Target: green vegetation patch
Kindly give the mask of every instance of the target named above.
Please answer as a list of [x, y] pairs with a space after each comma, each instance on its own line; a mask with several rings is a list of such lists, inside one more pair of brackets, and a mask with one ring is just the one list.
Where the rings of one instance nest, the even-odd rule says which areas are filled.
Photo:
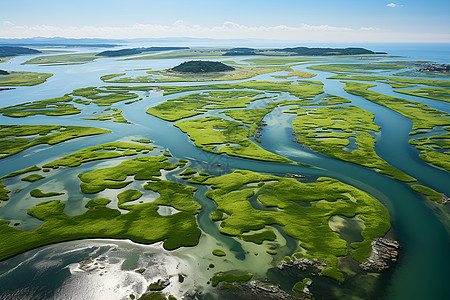
[[257, 67], [250, 67], [234, 66], [233, 70], [213, 72], [187, 73], [177, 72], [172, 69], [155, 71], [146, 71], [150, 75], [145, 76], [131, 77], [124, 77], [112, 80], [102, 80], [109, 83], [150, 83], [173, 82], [188, 82], [211, 81], [239, 80], [246, 79], [259, 75], [281, 71], [288, 71], [292, 69], [288, 66], [279, 66]]
[[287, 75], [283, 75], [271, 76], [275, 78], [285, 79], [290, 77], [307, 78], [311, 78], [316, 76], [317, 74], [299, 70], [290, 70]]
[[[377, 155], [375, 151], [375, 147], [376, 139], [366, 131], [371, 131], [378, 132], [380, 127], [374, 123], [375, 116], [371, 113], [355, 106], [348, 107], [323, 107], [315, 109], [303, 109], [295, 111], [300, 117], [293, 120], [293, 129], [297, 136], [298, 141], [307, 145], [316, 151], [323, 153], [331, 157], [350, 162], [378, 170], [383, 174], [389, 175], [399, 180], [406, 181], [414, 181], [415, 179], [393, 167]], [[350, 143], [349, 138], [354, 138], [357, 149], [350, 149], [346, 148]]]
[[231, 283], [235, 282], [241, 284], [250, 281], [253, 276], [253, 274], [252, 273], [242, 274], [241, 275], [228, 273], [229, 274], [227, 274], [220, 272], [214, 275], [211, 280], [211, 284], [214, 288], [215, 287], [220, 283], [222, 282], [227, 283]]
[[[340, 104], [351, 103], [351, 101], [345, 98], [333, 95], [328, 95], [320, 99], [318, 105], [338, 105]], [[310, 103], [309, 105], [311, 105]]]
[[0, 201], [5, 201], [9, 200], [9, 198], [8, 194], [10, 191], [6, 189], [6, 187], [0, 180]]
[[24, 169], [12, 172], [0, 178], [0, 179], [13, 177], [24, 174], [30, 172], [40, 171], [41, 169], [41, 168], [35, 165]]
[[62, 195], [65, 193], [52, 192], [46, 193], [43, 192], [39, 189], [34, 189], [30, 191], [30, 195], [33, 197], [38, 198], [50, 197]]
[[264, 91], [283, 92], [287, 92], [294, 96], [298, 97], [300, 99], [312, 98], [323, 93], [323, 87], [319, 85], [315, 85], [306, 83], [294, 83], [291, 81], [282, 81], [278, 82], [268, 81], [248, 81], [244, 82], [239, 82], [231, 84], [218, 84], [194, 86], [170, 86], [158, 87], [163, 90], [165, 95], [176, 93], [209, 89], [207, 90], [228, 89], [254, 89]]
[[[161, 176], [160, 169], [171, 170], [177, 167], [184, 166], [184, 164], [178, 164], [172, 165], [166, 157], [158, 156], [144, 157], [146, 156], [124, 161], [115, 167], [99, 169], [86, 173], [79, 174], [78, 176], [82, 182], [80, 185], [82, 193], [92, 194], [100, 192], [106, 189], [119, 189], [128, 185], [132, 181], [124, 181], [129, 176], [134, 176], [134, 180], [151, 180], [158, 176]], [[119, 194], [119, 204], [139, 199], [135, 197], [142, 195], [133, 189]]]
[[173, 125], [188, 135], [195, 145], [205, 151], [219, 154], [223, 153], [234, 156], [259, 160], [290, 163], [290, 160], [281, 156], [269, 152], [260, 147], [248, 139], [249, 131], [245, 128], [241, 128], [242, 124], [237, 122], [222, 119], [218, 117], [208, 117], [199, 119], [180, 121]]
[[226, 256], [226, 252], [220, 249], [214, 249], [212, 252], [213, 255], [220, 257]]
[[90, 127], [68, 126], [46, 125], [0, 125], [0, 158], [2, 158], [19, 153], [31, 147], [44, 144], [51, 145], [57, 144], [71, 139], [88, 136], [110, 133], [110, 130]]
[[171, 70], [176, 72], [187, 73], [203, 73], [218, 72], [231, 71], [236, 69], [221, 62], [215, 61], [199, 61], [190, 61], [184, 62], [172, 68]]
[[94, 209], [104, 207], [110, 203], [111, 201], [110, 199], [104, 198], [98, 198], [98, 197], [88, 201], [85, 205], [86, 208], [90, 209]]
[[83, 118], [81, 119], [90, 120], [101, 120], [99, 121], [111, 120], [111, 119], [115, 122], [130, 124], [133, 124], [124, 118], [122, 114], [122, 110], [119, 110], [115, 108], [113, 108], [114, 113], [110, 114], [106, 114], [98, 116], [93, 117]]
[[265, 98], [267, 97], [262, 92], [248, 91], [209, 91], [211, 92], [193, 94], [180, 97], [166, 101], [156, 106], [149, 108], [146, 112], [159, 118], [169, 121], [176, 121], [185, 118], [201, 114], [205, 112], [209, 109], [243, 108], [248, 104], [253, 101]]
[[158, 281], [159, 282], [154, 282], [149, 285], [148, 288], [149, 291], [160, 291], [164, 289], [166, 287]]
[[450, 114], [433, 109], [426, 105], [421, 103], [393, 97], [378, 93], [367, 89], [376, 85], [352, 82], [345, 82], [346, 85], [344, 89], [348, 93], [363, 97], [368, 100], [380, 105], [384, 106], [399, 113], [413, 121], [413, 130], [422, 129], [431, 129], [437, 126], [448, 125], [450, 124], [449, 118]]
[[120, 209], [123, 203], [134, 201], [140, 198], [143, 194], [143, 193], [137, 190], [133, 190], [131, 189], [120, 193], [117, 197], [118, 199], [118, 206]]
[[0, 46], [0, 57], [11, 57], [19, 55], [33, 54], [37, 54], [42, 53], [41, 51], [24, 47], [14, 46]]
[[312, 102], [312, 99], [287, 100], [276, 101], [268, 104], [268, 108], [273, 108], [278, 106], [297, 105], [292, 107], [291, 107], [289, 111], [284, 111], [287, 113], [295, 113], [295, 111], [303, 106], [313, 106], [332, 105], [336, 105], [340, 104], [351, 103], [351, 101], [345, 98], [333, 95], [326, 94], [317, 102]]
[[245, 59], [241, 61], [244, 62], [249, 63], [252, 65], [280, 65], [296, 63], [301, 63], [310, 62], [313, 60], [317, 60], [321, 58], [316, 58], [312, 59], [303, 57], [268, 57], [266, 58], [257, 58]]
[[405, 88], [417, 86], [415, 85], [403, 83], [386, 82], [384, 82], [382, 83], [386, 83], [388, 84], [393, 88]]
[[[154, 291], [156, 292], [147, 293], [142, 295], [138, 300], [167, 300], [167, 299], [163, 293], [159, 291]], [[171, 296], [170, 294], [169, 299]]]
[[188, 179], [193, 177], [197, 172], [197, 171], [190, 168], [186, 168], [183, 172], [179, 174], [184, 179]]
[[275, 241], [276, 237], [275, 233], [273, 231], [269, 230], [265, 230], [265, 231], [258, 233], [242, 235], [240, 236], [243, 240], [248, 242], [252, 242], [256, 244], [261, 244], [265, 241]]
[[22, 64], [29, 64], [50, 65], [71, 65], [87, 63], [99, 58], [98, 56], [95, 56], [95, 53], [71, 53], [73, 54], [51, 55], [41, 56], [28, 60]]
[[155, 148], [153, 146], [137, 144], [133, 143], [125, 142], [112, 142], [83, 149], [43, 165], [44, 168], [56, 168], [64, 166], [67, 167], [75, 167], [80, 165], [83, 163], [96, 160], [115, 158], [125, 156], [135, 155], [146, 150], [151, 151]]
[[[185, 246], [194, 246], [198, 244], [201, 231], [198, 229], [195, 216], [199, 211], [201, 207], [193, 198], [195, 188], [178, 183], [163, 180], [148, 182], [145, 188], [158, 192], [161, 197], [150, 203], [123, 205], [129, 211], [123, 215], [119, 210], [104, 207], [109, 203], [108, 199], [100, 198], [90, 200], [86, 205], [88, 209], [85, 213], [75, 216], [69, 216], [64, 213], [65, 204], [58, 201], [43, 202], [28, 210], [28, 214], [42, 221], [42, 225], [33, 231], [23, 231], [9, 226], [10, 221], [0, 220], [0, 237], [5, 245], [0, 248], [0, 260], [37, 247], [53, 243], [78, 239], [99, 238], [129, 239], [138, 243], [149, 244], [162, 241], [165, 249], [170, 250]], [[141, 157], [126, 161], [115, 167], [100, 169], [79, 175], [82, 182], [81, 187], [100, 190], [99, 186], [110, 188], [110, 182], [119, 182], [134, 174], [136, 179], [147, 179], [160, 173], [160, 168], [168, 170], [175, 168], [180, 164], [171, 165], [166, 157]], [[180, 212], [171, 215], [161, 216], [158, 211], [160, 205], [171, 206]]]
[[303, 293], [303, 290], [307, 283], [313, 281], [309, 278], [304, 278], [303, 281], [298, 282], [293, 286], [292, 291], [298, 293]]
[[[392, 97], [375, 92], [366, 90], [375, 85], [351, 82], [346, 82], [345, 90], [350, 93], [356, 95], [361, 96], [368, 100], [380, 105], [384, 106], [399, 113], [413, 121], [413, 129], [415, 134], [421, 129], [431, 129], [437, 126], [445, 126], [450, 124], [450, 114], [431, 108], [424, 104], [399, 98]], [[443, 168], [450, 171], [450, 158], [449, 151], [442, 151], [449, 148], [449, 140], [450, 136], [448, 133], [443, 135], [426, 138], [420, 138], [416, 140], [410, 140], [410, 143], [415, 145], [421, 151], [420, 158], [426, 162]]]
[[323, 71], [338, 73], [373, 73], [381, 71], [397, 70], [406, 68], [409, 64], [407, 63], [405, 64], [401, 62], [370, 62], [372, 63], [360, 64], [331, 64], [311, 66], [307, 68], [309, 69]]
[[450, 89], [446, 88], [425, 88], [423, 87], [418, 89], [412, 90], [395, 90], [395, 92], [409, 95], [428, 98], [441, 101], [450, 102]]
[[190, 49], [187, 47], [142, 47], [138, 48], [132, 48], [116, 50], [110, 50], [101, 52], [95, 55], [98, 56], [112, 57], [127, 56], [134, 55], [148, 52], [152, 52], [165, 51], [173, 50]]
[[104, 75], [99, 78], [103, 81], [105, 81], [110, 80], [114, 78], [126, 75], [126, 73], [117, 73], [113, 74], [110, 74]]
[[124, 59], [127, 60], [142, 60], [163, 59], [186, 58], [221, 58], [226, 51], [225, 50], [209, 49], [194, 49], [190, 50], [181, 50], [171, 51], [171, 52], [152, 55], [141, 56]]
[[273, 109], [267, 108], [269, 109], [252, 109], [234, 110], [224, 111], [223, 113], [228, 116], [234, 119], [242, 122], [242, 123], [251, 125], [249, 135], [252, 136], [254, 135], [256, 129], [260, 127], [260, 123], [266, 115], [272, 111]]
[[[156, 205], [161, 205], [170, 206], [176, 209], [194, 214], [198, 213], [201, 207], [197, 202], [192, 200], [192, 195], [197, 189], [180, 183], [170, 181], [162, 180], [159, 181], [154, 181], [148, 182], [144, 185], [144, 189], [153, 191], [160, 194], [160, 198], [152, 202]], [[169, 169], [179, 165], [177, 164], [169, 167]]]
[[377, 81], [385, 83], [401, 83], [418, 85], [419, 84], [440, 87], [450, 87], [450, 81], [442, 80], [427, 79], [417, 78], [392, 77], [386, 76], [375, 76], [353, 75], [337, 75], [329, 78], [332, 79], [342, 79], [346, 80], [367, 81]]
[[37, 115], [58, 116], [77, 114], [82, 112], [73, 105], [68, 103], [74, 99], [70, 96], [66, 95], [64, 96], [55, 98], [36, 101], [0, 108], [0, 113], [6, 116], [11, 117], [25, 117]]
[[152, 140], [143, 138], [141, 139], [134, 139], [131, 141], [142, 143], [148, 144], [153, 142]]
[[424, 195], [429, 199], [440, 204], [442, 203], [442, 201], [443, 195], [432, 189], [423, 185], [415, 184], [416, 185], [411, 185], [411, 188], [415, 191], [420, 193]]
[[84, 97], [91, 100], [89, 101], [83, 100], [79, 102], [83, 104], [88, 104], [93, 103], [99, 106], [109, 106], [117, 102], [138, 98], [138, 95], [130, 92], [126, 90], [120, 90], [104, 88], [88, 87], [74, 90], [72, 94], [75, 96], [79, 96]]
[[415, 139], [411, 139], [408, 143], [415, 145], [417, 149], [421, 151], [419, 157], [424, 161], [444, 169], [450, 172], [450, 133], [444, 133], [444, 134], [427, 137], [422, 137]]
[[[307, 183], [302, 183], [292, 178], [284, 178], [275, 176], [258, 174], [250, 171], [236, 171], [230, 174], [198, 181], [196, 177], [189, 179], [189, 182], [209, 185], [213, 190], [206, 193], [206, 196], [214, 201], [218, 210], [229, 215], [218, 224], [220, 232], [227, 235], [240, 236], [245, 233], [262, 229], [269, 225], [280, 225], [286, 234], [298, 241], [305, 252], [294, 254], [299, 257], [316, 258], [325, 262], [327, 266], [322, 270], [322, 274], [340, 281], [344, 281], [344, 276], [337, 267], [338, 257], [347, 255], [347, 242], [339, 237], [338, 233], [332, 231], [328, 224], [329, 218], [335, 215], [342, 215], [350, 218], [358, 215], [363, 221], [365, 226], [361, 233], [364, 238], [362, 242], [352, 243], [350, 252], [354, 259], [361, 262], [366, 260], [371, 255], [371, 242], [377, 237], [383, 236], [390, 229], [390, 218], [387, 209], [373, 197], [362, 191], [333, 179], [325, 178], [319, 178], [317, 182]], [[248, 200], [256, 194], [258, 202], [267, 207], [276, 207], [278, 210], [271, 211], [255, 209]], [[252, 183], [259, 183], [266, 182], [262, 187], [245, 187]], [[309, 202], [310, 206], [301, 206], [302, 202]]]
[[31, 174], [21, 179], [23, 181], [34, 182], [39, 180], [45, 178], [45, 177], [39, 174]]
[[0, 86], [32, 86], [40, 84], [44, 82], [54, 74], [48, 73], [26, 72], [7, 72], [10, 74], [0, 76]]

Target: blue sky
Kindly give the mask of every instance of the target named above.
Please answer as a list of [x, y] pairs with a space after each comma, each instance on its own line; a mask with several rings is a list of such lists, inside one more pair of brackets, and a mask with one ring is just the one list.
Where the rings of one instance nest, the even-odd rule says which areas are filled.
[[318, 1], [290, 0], [238, 0], [216, 1], [193, 0], [189, 1], [173, 0], [152, 1], [148, 0], [89, 0], [66, 1], [44, 0], [23, 0], [9, 1], [1, 0], [0, 23], [0, 38], [44, 36], [87, 37], [112, 38], [165, 37], [248, 38], [260, 38], [290, 40], [324, 42], [330, 41], [337, 42], [450, 42], [450, 0], [396, 0], [392, 1], [372, 0], [322, 0]]

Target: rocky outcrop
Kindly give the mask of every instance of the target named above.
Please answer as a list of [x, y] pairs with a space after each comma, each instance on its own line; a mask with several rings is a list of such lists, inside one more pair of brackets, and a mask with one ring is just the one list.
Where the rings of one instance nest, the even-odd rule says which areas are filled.
[[254, 138], [258, 140], [261, 136], [261, 131], [264, 126], [267, 126], [267, 123], [263, 121], [261, 121], [260, 123], [259, 121], [258, 127], [259, 128], [255, 129], [254, 134]]
[[319, 270], [323, 269], [323, 268], [327, 267], [327, 264], [316, 259], [310, 260], [306, 258], [297, 258], [294, 256], [292, 256], [289, 261], [287, 258], [283, 259], [279, 265], [276, 267], [281, 270], [282, 270], [287, 267], [296, 267], [300, 269], [304, 270], [309, 267], [315, 268]]
[[398, 255], [398, 251], [400, 247], [399, 243], [396, 241], [384, 238], [378, 237], [371, 243], [372, 247], [372, 251], [370, 256], [366, 262], [360, 264], [361, 268], [368, 270], [383, 270], [389, 268], [388, 262], [397, 262]]
[[307, 280], [303, 289], [303, 293], [306, 295], [312, 296], [312, 294], [309, 289], [310, 285], [311, 287], [312, 282], [313, 281], [309, 280], [308, 281]]
[[299, 144], [301, 147], [311, 150], [313, 149], [305, 143], [298, 140], [297, 138], [297, 134], [295, 133], [291, 134], [296, 137], [292, 140], [292, 141]]
[[304, 295], [292, 295], [284, 291], [278, 287], [270, 283], [254, 280], [247, 283], [240, 284], [234, 283], [233, 284], [237, 289], [232, 293], [237, 296], [242, 297], [242, 299], [281, 299], [288, 300], [301, 299], [305, 299]]
[[87, 257], [82, 260], [82, 261], [77, 264], [79, 264], [78, 268], [83, 271], [89, 273], [100, 271], [105, 269], [106, 261], [102, 259], [94, 259], [91, 257]]
[[450, 73], [450, 64], [436, 63], [417, 63], [414, 65], [418, 66], [417, 71], [422, 72], [429, 72], [446, 73]]
[[450, 198], [444, 194], [443, 195], [442, 193], [441, 204], [446, 205], [450, 200]]
[[285, 177], [292, 178], [296, 178], [298, 179], [305, 178], [305, 176], [299, 174], [287, 173], [286, 172]]

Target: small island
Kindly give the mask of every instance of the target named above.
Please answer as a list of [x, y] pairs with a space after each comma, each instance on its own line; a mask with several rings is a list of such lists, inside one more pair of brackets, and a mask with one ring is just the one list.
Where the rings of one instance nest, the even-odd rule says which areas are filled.
[[227, 65], [221, 62], [207, 61], [187, 61], [169, 70], [171, 71], [185, 73], [206, 73], [217, 72], [232, 71], [236, 69], [232, 67]]
[[320, 48], [298, 47], [292, 48], [266, 49], [244, 48], [233, 48], [228, 50], [223, 56], [229, 56], [262, 55], [268, 55], [291, 56], [325, 56], [348, 55], [363, 55], [384, 54], [388, 54], [385, 52], [376, 52], [363, 48]]
[[130, 48], [126, 49], [114, 50], [104, 51], [97, 54], [94, 56], [113, 57], [123, 56], [134, 55], [149, 52], [167, 51], [172, 50], [182, 50], [189, 49], [189, 47], [144, 47], [140, 48]]

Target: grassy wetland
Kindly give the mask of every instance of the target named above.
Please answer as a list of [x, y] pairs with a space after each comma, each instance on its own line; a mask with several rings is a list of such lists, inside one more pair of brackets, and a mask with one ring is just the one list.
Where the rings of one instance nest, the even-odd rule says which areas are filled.
[[[209, 185], [214, 189], [205, 195], [214, 201], [217, 206], [217, 210], [227, 215], [219, 221], [220, 232], [233, 236], [239, 236], [245, 233], [261, 229], [268, 225], [275, 224], [281, 226], [288, 235], [299, 241], [299, 246], [303, 250], [292, 255], [297, 257], [316, 258], [324, 261], [326, 265], [321, 271], [321, 275], [333, 278], [339, 281], [344, 281], [344, 277], [337, 267], [338, 257], [347, 255], [347, 245], [328, 225], [327, 220], [334, 215], [344, 215], [348, 217], [360, 216], [365, 221], [365, 228], [361, 233], [364, 238], [361, 242], [352, 243], [350, 252], [353, 258], [362, 262], [366, 260], [370, 254], [371, 250], [370, 244], [375, 237], [383, 236], [390, 227], [388, 211], [376, 199], [338, 181], [327, 178], [320, 178], [314, 183], [303, 184], [294, 179], [289, 179], [259, 174], [247, 171], [236, 171], [231, 174], [202, 180], [200, 184]], [[276, 211], [267, 211], [255, 209], [248, 199], [257, 194], [257, 201], [266, 207], [277, 207]], [[251, 183], [265, 183], [259, 188], [244, 188]], [[311, 205], [306, 207], [300, 204], [306, 202]], [[196, 183], [196, 177], [188, 180]], [[256, 242], [251, 237], [250, 242]], [[352, 199], [357, 199], [355, 203]]]
[[45, 82], [49, 78], [54, 75], [50, 73], [25, 72], [9, 72], [9, 75], [0, 75], [0, 86], [32, 86], [40, 84]]
[[[0, 237], [3, 242], [0, 251], [0, 274], [6, 274], [9, 262], [55, 249], [59, 253], [84, 253], [77, 259], [61, 260], [64, 266], [74, 266], [94, 278], [97, 266], [107, 263], [102, 275], [111, 280], [107, 271], [119, 254], [117, 274], [134, 277], [144, 288], [131, 287], [124, 296], [128, 299], [181, 298], [191, 295], [229, 299], [263, 298], [277, 287], [293, 297], [313, 297], [317, 299], [342, 299], [343, 295], [356, 299], [380, 298], [397, 293], [428, 295], [438, 300], [445, 277], [448, 248], [442, 241], [448, 237], [448, 182], [450, 167], [450, 111], [444, 106], [449, 100], [449, 81], [423, 73], [423, 78], [405, 76], [415, 70], [415, 61], [383, 56], [304, 57], [273, 50], [251, 55], [248, 49], [191, 48], [137, 56], [126, 51], [124, 55], [105, 58], [90, 52], [38, 56], [12, 64], [17, 70], [28, 65], [43, 75], [56, 65], [77, 75], [55, 72], [51, 80], [32, 87], [39, 78], [22, 76], [19, 80], [35, 89], [27, 94], [24, 86], [5, 92], [0, 113]], [[176, 66], [192, 60], [205, 61], [211, 58], [235, 69], [218, 72], [176, 72]], [[85, 241], [103, 248], [99, 251], [78, 250]], [[416, 270], [423, 268], [425, 259], [427, 272], [437, 275], [417, 278]], [[0, 292], [12, 297], [15, 293], [5, 285]], [[387, 259], [376, 257], [377, 251], [386, 251]], [[76, 275], [68, 272], [60, 280], [68, 280]], [[257, 295], [245, 283], [257, 286]], [[397, 240], [402, 248], [390, 248]], [[98, 75], [91, 83], [89, 72]], [[59, 265], [48, 269], [55, 273]], [[417, 281], [427, 283], [423, 289]]]
[[[120, 75], [115, 74], [107, 75], [102, 78], [103, 81], [109, 83], [155, 83], [176, 82], [219, 81], [234, 80], [247, 79], [259, 75], [281, 71], [293, 70], [288, 66], [278, 66], [256, 67], [246, 67], [234, 66], [234, 70], [222, 72], [194, 73], [182, 73], [171, 69], [160, 71], [146, 71], [149, 75], [134, 77], [124, 77], [118, 78]], [[113, 77], [112, 75], [118, 75]]]
[[[374, 148], [376, 140], [370, 133], [379, 131], [380, 127], [374, 124], [374, 115], [355, 106], [347, 107], [330, 107], [318, 108], [313, 110], [301, 109], [294, 111], [299, 117], [293, 120], [293, 129], [297, 136], [298, 141], [305, 144], [313, 149], [326, 155], [375, 169], [382, 173], [403, 181], [415, 181], [415, 179], [405, 174], [391, 166], [377, 155]], [[350, 145], [350, 139], [354, 140], [354, 145]]]

